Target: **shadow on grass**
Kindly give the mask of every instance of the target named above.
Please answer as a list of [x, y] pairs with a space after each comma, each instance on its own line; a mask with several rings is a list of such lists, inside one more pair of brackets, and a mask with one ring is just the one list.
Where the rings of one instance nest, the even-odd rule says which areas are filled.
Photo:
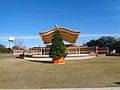
[[114, 84], [119, 85], [120, 85], [120, 82], [113, 82]]
[[32, 62], [44, 63], [52, 64], [52, 61], [32, 61], [31, 59], [31, 63]]

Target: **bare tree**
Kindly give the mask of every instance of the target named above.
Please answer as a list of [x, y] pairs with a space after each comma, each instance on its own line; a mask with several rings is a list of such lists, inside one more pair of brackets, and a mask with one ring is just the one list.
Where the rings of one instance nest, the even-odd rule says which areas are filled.
[[24, 39], [19, 38], [21, 37], [16, 37], [18, 38], [15, 38], [14, 45], [13, 49], [22, 49], [26, 47], [23, 45]]

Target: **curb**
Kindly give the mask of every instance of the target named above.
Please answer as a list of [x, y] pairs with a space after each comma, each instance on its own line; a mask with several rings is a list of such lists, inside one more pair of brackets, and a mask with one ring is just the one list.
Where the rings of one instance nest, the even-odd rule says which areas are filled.
[[51, 89], [53, 88], [49, 89], [0, 89], [1, 90], [120, 90], [120, 87], [111, 87], [109, 88], [55, 88]]

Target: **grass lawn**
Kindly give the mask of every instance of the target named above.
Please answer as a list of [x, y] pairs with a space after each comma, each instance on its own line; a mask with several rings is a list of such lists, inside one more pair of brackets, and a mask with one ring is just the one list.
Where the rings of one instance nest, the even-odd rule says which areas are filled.
[[118, 85], [113, 82], [120, 83], [120, 57], [116, 57], [108, 56], [106, 57], [100, 57], [84, 60], [74, 60], [66, 61], [66, 64], [62, 65], [51, 64], [50, 62], [40, 62], [26, 61], [23, 59], [0, 59], [0, 88], [9, 89], [30, 89], [49, 88], [83, 88], [106, 87], [116, 87], [116, 86], [120, 87], [120, 85]]

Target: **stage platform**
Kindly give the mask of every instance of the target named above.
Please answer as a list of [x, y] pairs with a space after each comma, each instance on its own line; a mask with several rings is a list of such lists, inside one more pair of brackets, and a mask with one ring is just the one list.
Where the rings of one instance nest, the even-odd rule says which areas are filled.
[[[71, 54], [67, 55], [68, 56], [64, 59], [67, 60], [81, 60], [79, 59], [83, 60], [81, 59], [87, 59], [97, 57], [95, 56], [89, 56], [89, 54]], [[52, 61], [52, 58], [49, 58], [49, 55], [33, 55], [31, 56], [25, 56], [24, 59], [27, 60], [41, 61]]]

